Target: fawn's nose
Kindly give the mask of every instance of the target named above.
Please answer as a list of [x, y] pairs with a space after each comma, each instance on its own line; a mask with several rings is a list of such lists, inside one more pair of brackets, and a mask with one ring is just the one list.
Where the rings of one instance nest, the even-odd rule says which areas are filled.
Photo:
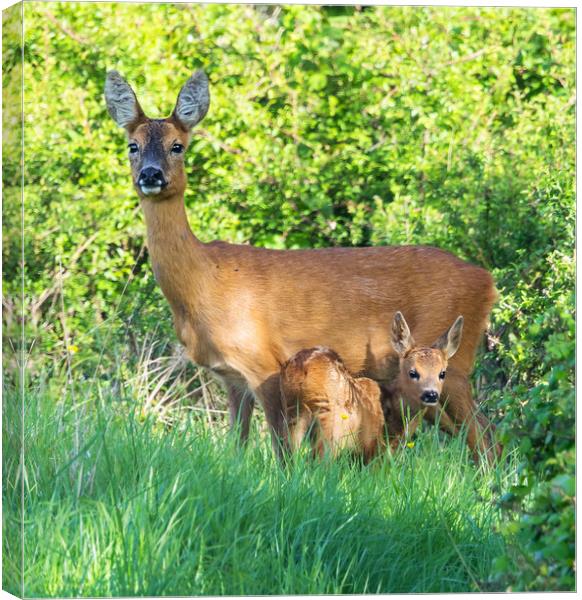
[[166, 187], [167, 183], [161, 170], [155, 167], [146, 167], [141, 171], [138, 179], [138, 183], [142, 188], [151, 189]]
[[437, 391], [431, 390], [429, 390], [422, 393], [421, 398], [422, 403], [429, 405], [433, 405], [437, 403], [439, 398], [439, 395]]

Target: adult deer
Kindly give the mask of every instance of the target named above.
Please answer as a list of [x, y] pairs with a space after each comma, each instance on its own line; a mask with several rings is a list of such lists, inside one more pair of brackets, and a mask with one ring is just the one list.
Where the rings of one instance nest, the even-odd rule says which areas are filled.
[[486, 270], [467, 263], [440, 249], [416, 246], [279, 251], [221, 242], [201, 243], [190, 230], [184, 204], [186, 180], [183, 157], [190, 140], [192, 128], [205, 116], [209, 107], [208, 79], [202, 71], [196, 72], [181, 89], [172, 115], [164, 119], [151, 119], [145, 116], [130, 85], [114, 70], [106, 76], [105, 95], [110, 115], [127, 133], [132, 177], [146, 220], [148, 248], [155, 277], [172, 309], [176, 333], [194, 362], [211, 370], [225, 382], [229, 396], [231, 424], [239, 424], [242, 440], [247, 438], [255, 396], [261, 401], [277, 449], [288, 443], [279, 383], [280, 366], [297, 351], [322, 344], [339, 352], [349, 370], [388, 384], [398, 373], [398, 359], [385, 332], [397, 309], [402, 307], [419, 343], [431, 343], [459, 313], [465, 315], [465, 331], [461, 347], [451, 361], [443, 393], [448, 399], [445, 409], [455, 423], [466, 423], [470, 448], [484, 445], [481, 439], [484, 416], [476, 420], [477, 407], [472, 397], [469, 381], [476, 349], [496, 295], [492, 278]]

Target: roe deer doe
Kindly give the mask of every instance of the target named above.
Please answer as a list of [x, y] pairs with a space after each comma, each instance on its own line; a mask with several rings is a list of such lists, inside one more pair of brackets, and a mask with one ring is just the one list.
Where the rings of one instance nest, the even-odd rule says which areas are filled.
[[309, 431], [314, 450], [321, 456], [327, 448], [334, 456], [339, 450], [348, 449], [362, 455], [367, 463], [384, 445], [384, 417], [382, 409], [380, 386], [374, 381], [365, 377], [352, 377], [339, 355], [329, 348], [317, 347], [299, 351], [281, 367], [281, 396], [286, 411], [291, 449], [296, 451]]
[[284, 412], [280, 396], [279, 375], [281, 365], [297, 351], [320, 344], [337, 350], [351, 373], [361, 373], [380, 382], [391, 382], [398, 373], [398, 357], [389, 344], [384, 330], [398, 308], [404, 308], [419, 344], [430, 343], [458, 313], [466, 316], [463, 343], [449, 365], [443, 393], [448, 399], [445, 410], [455, 423], [468, 423], [468, 443], [473, 449], [480, 439], [483, 420], [474, 420], [477, 407], [472, 397], [469, 379], [477, 347], [496, 296], [493, 280], [488, 271], [467, 263], [442, 250], [423, 246], [344, 248], [280, 251], [219, 242], [201, 243], [190, 230], [184, 204], [185, 179], [184, 158], [195, 125], [206, 115], [210, 103], [208, 80], [202, 70], [195, 73], [181, 89], [171, 117], [153, 120], [145, 116], [130, 85], [114, 70], [107, 75], [105, 95], [110, 116], [126, 131], [133, 183], [145, 217], [148, 249], [154, 274], [171, 307], [176, 333], [194, 362], [209, 369], [225, 382], [229, 395], [231, 424], [239, 423], [242, 440], [247, 438], [255, 396], [262, 402], [277, 450], [284, 450], [287, 440]]

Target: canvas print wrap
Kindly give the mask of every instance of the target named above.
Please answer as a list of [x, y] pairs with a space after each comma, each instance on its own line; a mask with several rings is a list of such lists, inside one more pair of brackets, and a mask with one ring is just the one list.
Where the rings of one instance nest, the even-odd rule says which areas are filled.
[[3, 588], [18, 597], [79, 597], [405, 593], [568, 590], [575, 588], [574, 533], [575, 14], [574, 9], [59, 2], [26, 2], [3, 11]]

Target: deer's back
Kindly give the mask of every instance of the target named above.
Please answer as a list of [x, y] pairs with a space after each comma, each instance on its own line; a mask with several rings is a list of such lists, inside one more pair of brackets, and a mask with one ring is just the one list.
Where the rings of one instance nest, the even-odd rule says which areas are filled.
[[281, 388], [289, 410], [294, 410], [297, 405], [302, 405], [312, 413], [329, 412], [333, 403], [344, 406], [353, 404], [353, 380], [337, 353], [327, 347], [316, 347], [302, 350], [293, 355], [281, 368]]
[[397, 362], [389, 340], [389, 327], [395, 312], [401, 310], [420, 344], [431, 344], [461, 313], [465, 319], [463, 342], [450, 364], [466, 374], [471, 370], [476, 348], [496, 296], [493, 279], [486, 270], [463, 261], [440, 249], [416, 246], [277, 251], [217, 242], [208, 245], [209, 253], [216, 264], [215, 289], [211, 296], [219, 301], [226, 322], [253, 322], [253, 337], [258, 345], [265, 348], [281, 364], [300, 349], [321, 345], [337, 350], [351, 372], [386, 380], [394, 377]]

